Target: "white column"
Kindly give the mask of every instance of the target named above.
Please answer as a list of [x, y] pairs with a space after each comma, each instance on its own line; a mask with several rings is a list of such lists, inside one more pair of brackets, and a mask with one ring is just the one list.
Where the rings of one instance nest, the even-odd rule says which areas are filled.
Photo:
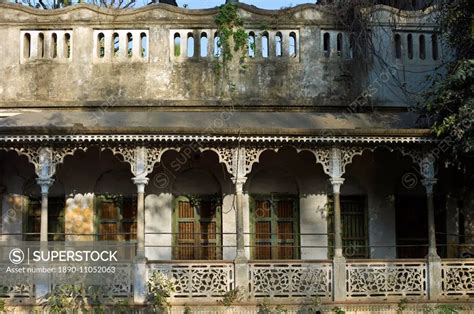
[[145, 192], [145, 187], [149, 180], [147, 177], [136, 177], [132, 179], [137, 187], [137, 247], [137, 255], [144, 256], [145, 240], [145, 208], [144, 204]]
[[436, 242], [435, 220], [434, 211], [433, 190], [434, 184], [436, 184], [437, 180], [433, 178], [427, 178], [422, 180], [422, 183], [426, 190], [427, 203], [428, 219], [428, 232], [429, 246], [428, 255], [431, 257], [439, 257], [437, 253]]
[[334, 245], [335, 243], [334, 252], [334, 257], [339, 258], [343, 257], [342, 237], [341, 218], [340, 195], [340, 187], [344, 182], [344, 178], [331, 178], [330, 181], [332, 185], [333, 189], [334, 209]]
[[441, 259], [437, 253], [434, 209], [433, 192], [433, 188], [437, 181], [434, 177], [435, 173], [434, 164], [435, 161], [432, 155], [426, 155], [420, 164], [420, 171], [423, 178], [421, 181], [426, 190], [428, 219], [428, 227], [429, 247], [427, 259], [428, 265], [428, 292], [430, 300], [436, 300], [440, 297], [442, 288], [441, 285]]
[[248, 258], [245, 253], [244, 230], [244, 226], [243, 203], [243, 186], [247, 178], [234, 178], [235, 187], [236, 193], [236, 227], [237, 225], [236, 232], [237, 244], [236, 261], [242, 261], [246, 262]]
[[40, 236], [40, 242], [48, 242], [48, 197], [49, 189], [52, 185], [54, 183], [54, 179], [50, 178], [37, 178], [37, 183], [40, 185], [42, 198], [41, 205]]
[[41, 242], [48, 242], [48, 195], [49, 189], [52, 185], [54, 181], [52, 177], [54, 173], [54, 166], [52, 162], [52, 149], [44, 147], [38, 150], [39, 158], [38, 157], [39, 163], [36, 167], [37, 181], [41, 188], [42, 199], [41, 208], [41, 215], [40, 238]]
[[346, 297], [346, 261], [343, 255], [341, 231], [341, 220], [340, 197], [340, 188], [344, 181], [342, 177], [344, 173], [344, 168], [342, 162], [342, 151], [338, 148], [334, 148], [331, 150], [329, 175], [330, 175], [330, 181], [333, 189], [334, 207], [334, 245], [335, 243], [333, 263], [334, 287], [333, 297], [334, 301], [344, 301]]
[[145, 303], [147, 294], [146, 283], [146, 268], [145, 245], [145, 205], [144, 201], [145, 193], [145, 187], [149, 181], [148, 174], [148, 168], [147, 149], [144, 147], [137, 147], [135, 150], [135, 157], [134, 164], [132, 167], [134, 175], [133, 181], [137, 188], [137, 251], [134, 263], [134, 303], [139, 304]]
[[[41, 188], [42, 199], [41, 206], [40, 235], [41, 250], [47, 250], [48, 238], [48, 192], [54, 181], [53, 176], [55, 167], [52, 161], [52, 148], [43, 147], [38, 150], [39, 159], [39, 163], [35, 165], [36, 169], [37, 181]], [[48, 274], [39, 274], [35, 276], [36, 296], [36, 300], [42, 300], [49, 292], [50, 287]]]
[[[246, 257], [244, 227], [244, 208], [243, 186], [247, 180], [245, 167], [246, 161], [246, 148], [238, 148], [233, 151], [232, 165], [233, 175], [232, 180], [235, 186], [236, 208], [236, 241], [237, 245], [236, 252], [236, 257], [234, 261], [235, 273], [235, 287], [239, 287], [247, 290], [249, 277], [248, 272], [248, 257]], [[248, 208], [248, 206], [244, 207]]]

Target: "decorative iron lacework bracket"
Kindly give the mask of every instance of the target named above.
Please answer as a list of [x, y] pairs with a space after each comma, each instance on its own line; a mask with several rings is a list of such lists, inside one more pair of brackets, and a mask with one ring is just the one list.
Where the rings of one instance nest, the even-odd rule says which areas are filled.
[[[211, 150], [217, 153], [220, 162], [224, 164], [235, 182], [239, 181], [244, 183], [254, 164], [259, 161], [260, 155], [267, 150], [278, 152], [279, 147], [275, 145], [234, 147], [228, 145], [219, 147], [198, 147], [199, 151]], [[59, 147], [42, 147], [35, 145], [22, 147], [12, 146], [0, 147], [0, 150], [14, 150], [20, 155], [24, 155], [35, 167], [36, 174], [41, 178], [50, 178], [55, 175], [57, 165], [63, 163], [66, 156], [72, 155], [78, 150], [85, 151], [89, 148], [85, 145], [70, 145]], [[122, 156], [124, 161], [130, 164], [132, 173], [137, 177], [143, 177], [151, 173], [156, 163], [160, 162], [163, 153], [169, 150], [182, 151], [184, 147], [174, 147], [140, 146], [116, 144], [101, 148], [101, 150], [111, 150], [113, 154]], [[329, 176], [334, 178], [342, 176], [346, 170], [346, 166], [352, 162], [355, 156], [362, 155], [365, 150], [374, 151], [379, 145], [374, 147], [362, 146], [344, 146], [330, 146], [318, 147], [317, 149], [296, 147], [297, 152], [308, 151], [314, 155], [317, 163], [321, 164], [325, 173]], [[435, 175], [435, 158], [433, 154], [424, 152], [419, 149], [404, 146], [392, 147], [381, 145], [391, 151], [398, 150], [404, 156], [409, 156], [419, 168], [421, 176], [425, 179], [433, 179]]]
[[153, 170], [155, 164], [161, 160], [161, 156], [167, 149], [160, 147], [150, 147], [138, 146], [138, 147], [126, 145], [118, 145], [120, 146], [109, 147], [105, 147], [101, 149], [104, 150], [108, 149], [111, 150], [114, 155], [119, 155], [123, 157], [124, 161], [130, 165], [132, 174], [137, 178], [144, 178], [148, 176]]
[[271, 148], [253, 147], [237, 147], [235, 148], [217, 148], [220, 160], [225, 164], [226, 164], [228, 172], [232, 175], [232, 179], [236, 184], [242, 188], [246, 181], [248, 175], [251, 171], [254, 164], [259, 161], [260, 155], [266, 150]]
[[419, 172], [423, 179], [428, 180], [434, 180], [436, 173], [435, 167], [436, 159], [435, 155], [428, 151], [422, 151], [418, 149], [405, 147], [397, 147], [396, 149], [400, 151], [403, 156], [409, 156], [412, 160], [419, 168]]
[[324, 173], [325, 173], [332, 178], [341, 178], [344, 174], [346, 170], [346, 166], [352, 163], [353, 158], [358, 155], [362, 155], [365, 150], [373, 151], [376, 148], [372, 148], [363, 146], [338, 146], [332, 147], [329, 146], [325, 147], [321, 147], [316, 149], [298, 148], [297, 151], [299, 152], [304, 151], [308, 151], [312, 153], [316, 158], [316, 162], [322, 165]]

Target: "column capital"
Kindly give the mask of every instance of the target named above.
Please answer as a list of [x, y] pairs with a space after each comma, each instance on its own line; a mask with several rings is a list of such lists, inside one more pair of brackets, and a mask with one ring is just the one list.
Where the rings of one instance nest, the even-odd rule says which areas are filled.
[[436, 183], [437, 183], [437, 179], [433, 178], [426, 178], [421, 180], [422, 185], [424, 186], [427, 192], [427, 194], [433, 194], [433, 188]]
[[340, 177], [336, 177], [334, 178], [330, 178], [330, 181], [333, 187], [333, 192], [339, 194], [340, 192], [340, 188], [343, 183], [344, 183], [345, 179]]
[[243, 186], [246, 182], [247, 181], [247, 177], [234, 177], [233, 176], [232, 181], [235, 185], [236, 191], [236, 193], [241, 194], [243, 193]]
[[134, 183], [137, 187], [139, 193], [144, 193], [145, 186], [148, 184], [149, 180], [149, 178], [145, 176], [139, 176], [132, 178], [132, 179]]
[[49, 192], [49, 188], [53, 185], [54, 181], [54, 179], [49, 177], [50, 178], [37, 178], [36, 180], [38, 184], [41, 188], [41, 192], [42, 194], [46, 194]]

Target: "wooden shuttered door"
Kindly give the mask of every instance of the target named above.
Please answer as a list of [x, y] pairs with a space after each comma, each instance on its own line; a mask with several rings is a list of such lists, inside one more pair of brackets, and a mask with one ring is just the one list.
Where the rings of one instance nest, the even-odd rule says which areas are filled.
[[[65, 233], [64, 213], [65, 205], [65, 198], [57, 197], [50, 197], [48, 200], [48, 241], [63, 241], [65, 238], [64, 231]], [[26, 229], [25, 241], [34, 240], [36, 241], [40, 239], [41, 219], [41, 198], [29, 198], [28, 205]]]
[[95, 202], [96, 211], [98, 240], [107, 241], [127, 241], [136, 239], [136, 215], [137, 205], [135, 197], [107, 196], [100, 195], [96, 197]]
[[252, 234], [252, 255], [254, 259], [295, 259], [299, 258], [299, 231], [298, 198], [295, 196], [271, 195], [260, 195], [253, 196], [251, 204]]
[[222, 254], [221, 245], [222, 241], [221, 228], [221, 208], [215, 197], [207, 196], [193, 196], [192, 198], [184, 196], [180, 196], [175, 198], [174, 214], [174, 244], [173, 253], [174, 259], [181, 260], [213, 260], [222, 258]]
[[[342, 236], [343, 252], [346, 257], [353, 258], [368, 258], [368, 232], [367, 221], [366, 198], [363, 196], [340, 196], [341, 210], [341, 220]], [[331, 197], [329, 204], [328, 226], [329, 240], [329, 254], [331, 258], [333, 256], [334, 240], [334, 222], [333, 201]]]

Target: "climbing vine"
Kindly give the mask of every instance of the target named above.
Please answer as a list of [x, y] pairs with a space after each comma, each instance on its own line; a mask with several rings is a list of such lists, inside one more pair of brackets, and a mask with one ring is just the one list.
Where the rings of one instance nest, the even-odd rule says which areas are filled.
[[243, 21], [239, 14], [237, 5], [230, 3], [220, 6], [218, 13], [215, 18], [215, 22], [217, 26], [218, 41], [217, 46], [219, 53], [215, 62], [215, 71], [217, 76], [217, 80], [223, 83], [226, 82], [228, 87], [231, 92], [235, 89], [235, 85], [230, 80], [229, 76], [231, 64], [235, 53], [240, 53], [239, 60], [239, 64], [242, 69], [245, 68], [245, 62], [247, 54], [249, 36], [243, 26]]

